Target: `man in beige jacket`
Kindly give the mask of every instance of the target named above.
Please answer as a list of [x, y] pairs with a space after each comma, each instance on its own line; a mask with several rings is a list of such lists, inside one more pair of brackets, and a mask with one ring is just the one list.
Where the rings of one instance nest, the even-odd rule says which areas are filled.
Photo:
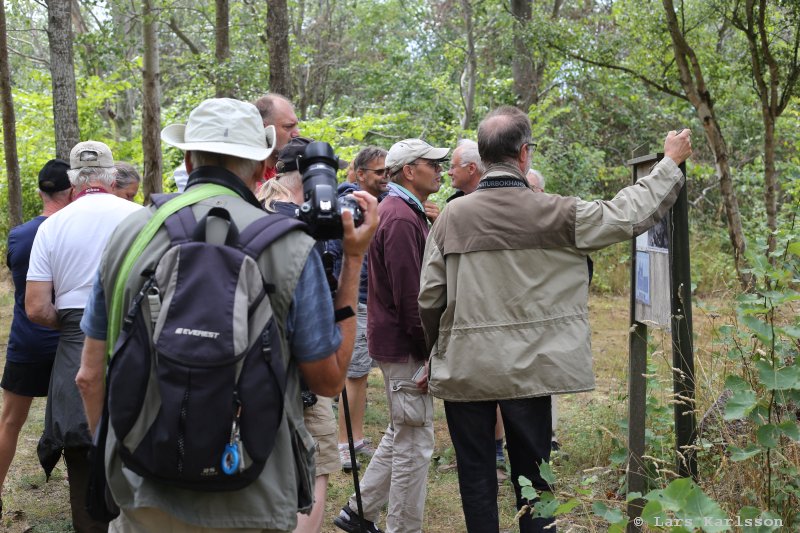
[[[486, 169], [475, 193], [450, 202], [431, 230], [425, 249], [419, 299], [420, 314], [430, 354], [428, 384], [433, 395], [444, 400], [450, 434], [456, 451], [463, 508], [469, 533], [497, 533], [498, 526], [494, 436], [495, 412], [498, 403], [502, 412], [518, 509], [529, 502], [520, 496], [519, 476], [525, 475], [539, 492], [550, 489], [539, 473], [539, 464], [549, 459], [551, 432], [550, 395], [587, 391], [594, 388], [587, 305], [588, 291], [586, 257], [589, 252], [643, 233], [663, 216], [673, 204], [685, 179], [678, 167], [691, 153], [690, 130], [669, 133], [665, 142], [664, 157], [651, 174], [619, 192], [613, 200], [592, 202], [531, 191], [525, 174], [530, 166], [531, 128], [528, 116], [514, 107], [502, 107], [490, 113], [478, 127], [479, 152]], [[533, 519], [528, 512], [520, 518], [520, 532], [543, 531], [553, 520]]]

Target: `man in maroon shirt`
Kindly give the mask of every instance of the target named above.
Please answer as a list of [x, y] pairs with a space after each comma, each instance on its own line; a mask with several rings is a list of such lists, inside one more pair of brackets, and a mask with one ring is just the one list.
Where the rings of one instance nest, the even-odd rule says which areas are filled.
[[[427, 353], [417, 302], [422, 259], [429, 226], [424, 205], [429, 195], [438, 191], [441, 183], [442, 164], [448, 153], [448, 148], [435, 148], [420, 139], [406, 139], [393, 145], [386, 156], [385, 165], [392, 181], [389, 194], [379, 205], [380, 222], [368, 252], [369, 269], [367, 335], [369, 352], [383, 371], [390, 414], [390, 423], [360, 483], [366, 532], [380, 532], [375, 525], [382, 506], [388, 502], [386, 533], [420, 532], [422, 528], [428, 469], [434, 446], [433, 403], [425, 384], [418, 385], [417, 377], [421, 375]], [[353, 496], [334, 522], [341, 530], [360, 532], [355, 500]]]

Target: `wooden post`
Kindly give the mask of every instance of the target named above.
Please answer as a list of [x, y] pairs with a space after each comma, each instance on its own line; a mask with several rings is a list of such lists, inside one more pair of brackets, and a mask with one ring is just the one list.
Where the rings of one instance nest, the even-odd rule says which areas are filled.
[[[687, 193], [685, 185], [680, 192], [676, 202], [672, 209], [672, 236], [670, 240], [671, 274], [671, 328], [673, 352], [673, 372], [675, 400], [674, 411], [676, 438], [676, 449], [677, 471], [681, 477], [690, 477], [696, 481], [698, 477], [696, 456], [694, 446], [696, 437], [695, 390], [691, 288]], [[686, 175], [685, 164], [681, 164], [681, 170]]]
[[[629, 455], [627, 475], [628, 492], [646, 493], [647, 477], [644, 464], [647, 391], [646, 387], [648, 323], [670, 330], [672, 341], [674, 390], [676, 402], [674, 406], [677, 470], [679, 476], [697, 478], [697, 466], [694, 445], [696, 437], [695, 388], [692, 336], [691, 285], [689, 253], [687, 193], [684, 186], [666, 220], [641, 237], [632, 241], [631, 256], [631, 299], [629, 351], [629, 402], [628, 441]], [[632, 166], [634, 182], [648, 173], [650, 168], [663, 158], [663, 154], [634, 154], [635, 158], [627, 162]], [[634, 518], [641, 516], [644, 502], [639, 497], [628, 503], [628, 532], [639, 532], [642, 528], [633, 523]], [[681, 171], [686, 175], [685, 165], [681, 165]]]

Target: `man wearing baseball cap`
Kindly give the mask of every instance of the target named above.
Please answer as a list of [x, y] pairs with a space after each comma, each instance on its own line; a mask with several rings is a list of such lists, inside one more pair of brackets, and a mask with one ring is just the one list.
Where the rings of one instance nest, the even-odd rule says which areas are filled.
[[84, 508], [88, 470], [87, 454], [91, 441], [86, 420], [82, 413], [80, 396], [74, 381], [79, 364], [84, 338], [79, 326], [106, 241], [120, 221], [142, 207], [111, 194], [115, 187], [116, 173], [111, 149], [102, 142], [86, 141], [77, 144], [70, 153], [70, 168], [67, 172], [72, 188], [73, 202], [43, 221], [34, 241], [27, 278], [25, 305], [29, 318], [37, 324], [59, 330], [61, 334], [53, 366], [46, 410], [45, 428], [37, 449], [40, 461], [48, 477], [63, 453], [68, 471], [73, 524], [76, 531], [106, 531], [107, 524], [91, 520]]
[[[354, 228], [351, 216], [343, 216], [345, 257], [336, 300], [332, 302], [320, 257], [310, 252], [315, 242], [301, 230], [290, 230], [262, 252], [256, 263], [275, 289], [269, 296], [288, 361], [283, 423], [279, 427], [274, 446], [259, 477], [241, 490], [216, 492], [174, 488], [149, 477], [141, 477], [124, 466], [117, 447], [113, 417], [109, 422], [105, 461], [108, 486], [121, 513], [111, 524], [111, 530], [129, 532], [252, 531], [289, 532], [295, 528], [297, 511], [308, 512], [311, 506], [309, 491], [313, 485], [314, 465], [307, 462], [314, 443], [302, 422], [302, 406], [299, 390], [300, 375], [317, 394], [333, 396], [342, 388], [356, 331], [354, 316], [334, 323], [334, 309], [355, 308], [360, 262], [377, 224], [377, 202], [365, 194], [359, 198], [365, 216], [362, 226]], [[162, 140], [185, 151], [184, 161], [188, 172], [187, 193], [202, 184], [212, 183], [228, 189], [230, 194], [220, 194], [191, 205], [191, 210], [198, 221], [214, 207], [228, 211], [233, 224], [241, 231], [260, 218], [268, 216], [252, 192], [275, 145], [275, 128], [264, 126], [255, 105], [227, 98], [206, 100], [191, 111], [186, 125], [170, 125], [162, 131]], [[121, 262], [132, 242], [156, 211], [153, 206], [132, 216], [109, 242], [81, 325], [87, 336], [78, 381], [92, 432], [96, 427], [103, 409], [108, 317], [106, 313]], [[163, 225], [140, 255], [137, 264], [153, 266], [169, 246], [169, 235]], [[124, 310], [146, 280], [136, 271], [125, 280]]]
[[[49, 381], [59, 336], [57, 331], [37, 325], [29, 320], [24, 309], [26, 279], [32, 245], [37, 231], [46, 218], [68, 205], [71, 199], [71, 186], [66, 172], [70, 165], [62, 160], [54, 159], [47, 162], [39, 172], [39, 194], [43, 204], [42, 214], [21, 225], [11, 229], [8, 236], [7, 265], [12, 274], [15, 292], [12, 324], [10, 328], [4, 372], [0, 386], [3, 390], [3, 405], [0, 420], [0, 490], [14, 456], [19, 433], [27, 418], [33, 398], [47, 396]], [[2, 511], [2, 500], [0, 500], [0, 514]]]
[[[407, 139], [394, 144], [386, 154], [385, 165], [393, 183], [389, 194], [379, 205], [380, 224], [368, 252], [367, 338], [369, 354], [377, 361], [383, 373], [391, 420], [359, 486], [363, 497], [364, 531], [376, 533], [380, 509], [388, 502], [386, 532], [421, 532], [425, 503], [427, 475], [434, 443], [432, 398], [413, 381], [428, 357], [417, 302], [423, 253], [429, 228], [423, 202], [440, 188], [442, 165], [450, 149], [433, 147], [421, 139]], [[334, 522], [339, 528], [352, 533], [361, 532], [355, 497], [351, 497]]]

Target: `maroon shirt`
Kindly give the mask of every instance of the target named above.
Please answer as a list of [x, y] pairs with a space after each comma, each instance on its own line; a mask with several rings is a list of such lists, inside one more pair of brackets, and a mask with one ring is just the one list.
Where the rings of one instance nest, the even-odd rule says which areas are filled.
[[421, 267], [426, 240], [429, 230], [427, 219], [414, 201], [393, 191], [379, 204], [380, 223], [368, 249], [368, 263], [369, 267], [367, 307], [368, 311], [367, 336], [369, 353], [376, 361], [401, 363], [407, 361], [410, 354], [415, 360], [427, 359], [427, 351], [419, 314], [418, 299]]

